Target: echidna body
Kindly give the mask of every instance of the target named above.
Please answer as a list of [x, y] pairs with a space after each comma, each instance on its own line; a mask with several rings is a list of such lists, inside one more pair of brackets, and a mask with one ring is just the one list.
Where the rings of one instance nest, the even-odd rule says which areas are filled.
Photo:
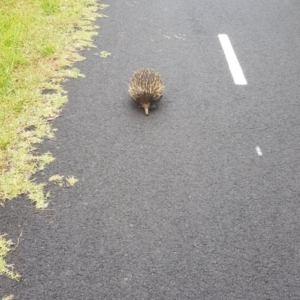
[[160, 100], [163, 95], [164, 87], [160, 74], [152, 69], [144, 68], [134, 72], [130, 82], [128, 91], [130, 95], [135, 101], [137, 103], [145, 110], [147, 116], [149, 111], [150, 106], [156, 103]]

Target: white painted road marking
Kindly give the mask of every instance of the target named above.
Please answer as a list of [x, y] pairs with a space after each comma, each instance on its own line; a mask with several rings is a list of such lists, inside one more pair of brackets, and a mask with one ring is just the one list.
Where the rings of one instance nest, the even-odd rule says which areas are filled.
[[226, 58], [229, 66], [229, 68], [233, 77], [235, 84], [240, 85], [247, 85], [247, 81], [246, 80], [243, 72], [237, 58], [230, 41], [228, 35], [224, 34], [219, 34], [218, 36]]
[[261, 150], [259, 146], [256, 146], [256, 150], [258, 155], [261, 156], [263, 155]]

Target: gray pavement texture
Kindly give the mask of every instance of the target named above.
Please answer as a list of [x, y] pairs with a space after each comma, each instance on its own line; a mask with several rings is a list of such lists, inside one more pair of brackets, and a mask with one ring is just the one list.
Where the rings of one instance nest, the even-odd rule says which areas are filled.
[[[240, 299], [273, 300], [300, 299], [300, 106], [299, 102], [300, 48], [300, 2], [296, 0], [251, 1], [193, 0], [138, 0], [116, 1], [106, 0], [110, 7], [104, 12], [110, 17], [97, 20], [101, 28], [95, 42], [97, 48], [84, 52], [87, 59], [77, 65], [87, 77], [69, 81], [66, 85], [70, 101], [53, 125], [58, 129], [55, 141], [45, 141], [39, 151], [51, 151], [57, 159], [37, 179], [44, 180], [54, 174], [73, 175], [80, 180], [73, 188], [65, 189], [53, 186], [49, 210], [37, 211], [23, 199], [10, 202], [1, 213], [1, 227], [14, 239], [22, 231], [19, 246], [8, 258], [25, 278], [19, 284], [1, 277], [1, 294], [14, 294], [16, 300], [69, 299], [182, 299], [229, 300]], [[151, 67], [160, 72], [165, 82], [166, 92], [158, 107], [147, 117], [127, 95], [127, 84], [133, 71], [141, 67]], [[235, 86], [218, 39], [220, 33], [228, 34], [248, 82], [248, 86]], [[103, 50], [111, 52], [111, 57], [102, 59], [96, 54]], [[263, 156], [258, 156], [255, 150], [256, 145], [262, 149]]]

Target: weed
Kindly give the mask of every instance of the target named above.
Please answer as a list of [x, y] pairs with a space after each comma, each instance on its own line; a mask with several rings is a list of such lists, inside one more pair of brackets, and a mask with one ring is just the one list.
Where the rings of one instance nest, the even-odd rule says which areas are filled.
[[11, 240], [7, 240], [3, 237], [5, 236], [0, 236], [0, 275], [5, 275], [10, 278], [15, 280], [19, 280], [20, 279], [20, 275], [12, 270], [12, 266], [7, 264], [4, 259], [4, 258], [11, 250], [11, 248], [13, 244]]
[[54, 182], [55, 183], [61, 187], [67, 187], [74, 186], [77, 181], [78, 183], [78, 178], [77, 180], [74, 176], [70, 176], [66, 178], [63, 176], [57, 174], [50, 177], [49, 180], [50, 182]]
[[100, 55], [101, 58], [107, 58], [107, 57], [112, 55], [113, 54], [106, 51], [101, 51], [99, 55]]

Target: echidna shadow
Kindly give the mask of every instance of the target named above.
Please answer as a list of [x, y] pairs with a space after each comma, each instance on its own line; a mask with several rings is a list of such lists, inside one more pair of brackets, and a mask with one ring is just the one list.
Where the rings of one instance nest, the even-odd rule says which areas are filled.
[[152, 69], [147, 68], [143, 68], [134, 72], [134, 73], [130, 81], [128, 90], [129, 94], [137, 104], [145, 110], [145, 114], [148, 115], [150, 107], [153, 106], [163, 97], [164, 87], [162, 79], [159, 73]]

